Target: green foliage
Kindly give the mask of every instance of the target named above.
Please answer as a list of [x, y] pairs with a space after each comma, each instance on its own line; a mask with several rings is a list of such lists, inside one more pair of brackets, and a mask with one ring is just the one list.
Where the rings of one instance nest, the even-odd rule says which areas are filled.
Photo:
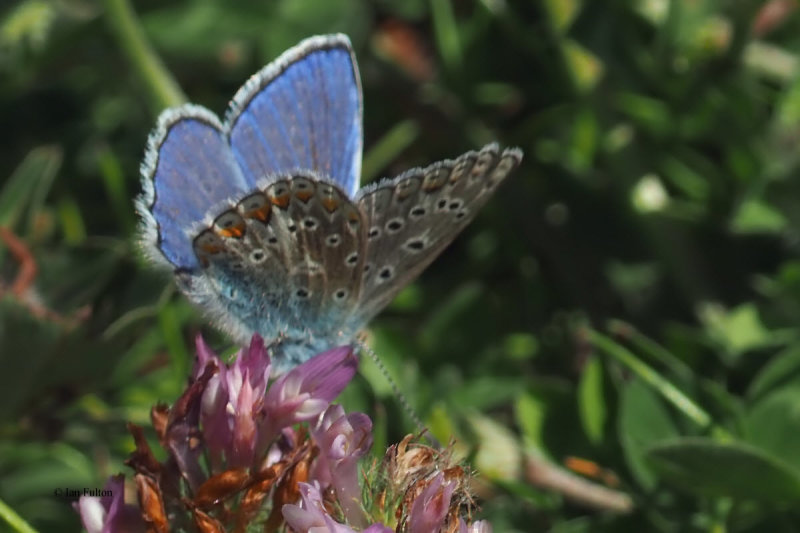
[[[120, 0], [16, 0], [0, 8], [0, 113], [4, 117], [0, 163], [0, 224], [25, 246], [22, 254], [4, 238], [0, 249], [0, 500], [41, 531], [75, 531], [79, 520], [55, 488], [101, 487], [133, 448], [124, 422], [146, 423], [150, 405], [175, 399], [190, 367], [194, 336], [201, 330], [215, 349], [232, 348], [172, 287], [169, 275], [152, 271], [137, 252], [132, 198], [139, 192], [138, 167], [146, 137], [161, 106], [185, 98], [221, 113], [235, 89], [263, 64], [308, 35], [342, 30], [352, 36], [365, 92], [365, 183], [496, 141], [525, 150], [524, 164], [450, 248], [372, 324], [369, 340], [412, 405], [439, 439], [459, 438], [455, 449], [485, 475], [479, 493], [484, 516], [500, 531], [797, 531], [800, 484], [800, 173], [800, 10], [766, 19], [768, 2], [639, 0], [590, 2], [320, 0], [135, 2], [140, 26], [126, 26]], [[342, 397], [346, 407], [368, 412], [376, 424], [376, 450], [416, 429], [373, 362], [364, 360], [361, 376]], [[579, 457], [598, 465], [577, 494], [532, 476], [532, 465], [545, 465], [566, 476], [566, 458]], [[585, 496], [600, 488], [631, 496], [630, 513], [597, 511]]]

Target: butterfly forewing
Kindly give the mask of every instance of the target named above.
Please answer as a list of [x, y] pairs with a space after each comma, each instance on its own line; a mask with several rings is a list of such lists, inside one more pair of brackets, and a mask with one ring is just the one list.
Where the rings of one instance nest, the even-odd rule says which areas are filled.
[[232, 150], [244, 173], [255, 180], [277, 173], [298, 170], [309, 170], [338, 182], [351, 196], [358, 187], [361, 161], [362, 130], [361, 89], [357, 68], [349, 42], [344, 36], [321, 36], [308, 39], [289, 51], [255, 75], [236, 95], [225, 122], [229, 125]]
[[358, 205], [364, 216], [366, 227], [366, 258], [358, 314], [361, 320], [365, 322], [387, 305], [396, 294], [430, 264], [472, 219], [489, 198], [496, 187], [521, 161], [522, 153], [517, 149], [507, 149], [500, 153], [497, 145], [488, 145], [478, 152], [469, 152], [456, 159], [439, 162], [422, 169], [415, 169], [364, 191], [359, 195]]

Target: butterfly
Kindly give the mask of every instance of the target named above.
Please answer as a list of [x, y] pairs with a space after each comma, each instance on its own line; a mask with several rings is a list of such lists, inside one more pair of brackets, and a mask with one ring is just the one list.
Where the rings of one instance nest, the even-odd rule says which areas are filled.
[[274, 371], [279, 374], [324, 350], [347, 343], [454, 239], [523, 157], [518, 148], [500, 150], [496, 144], [359, 188], [362, 147], [362, 95], [357, 65], [349, 39], [339, 34], [309, 37], [255, 74], [236, 92], [223, 121], [206, 108], [190, 104], [164, 111], [149, 138], [141, 170], [143, 191], [135, 203], [141, 219], [140, 236], [147, 256], [171, 269], [182, 292], [237, 342], [247, 343], [254, 332], [271, 342]]

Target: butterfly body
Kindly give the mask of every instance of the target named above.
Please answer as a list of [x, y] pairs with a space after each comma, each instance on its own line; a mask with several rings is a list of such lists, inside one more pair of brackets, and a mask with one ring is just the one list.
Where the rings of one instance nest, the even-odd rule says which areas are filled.
[[501, 181], [519, 164], [522, 154], [518, 149], [501, 150], [495, 145], [401, 175], [358, 190], [361, 150], [361, 94], [358, 75], [348, 40], [343, 35], [307, 39], [257, 74], [238, 92], [223, 124], [206, 109], [191, 105], [164, 112], [150, 140], [142, 171], [145, 191], [136, 204], [143, 219], [143, 241], [151, 256], [171, 266], [182, 292], [241, 343], [257, 332], [271, 343], [276, 372], [282, 372], [321, 351], [352, 341], [357, 332], [445, 248], [475, 215]]

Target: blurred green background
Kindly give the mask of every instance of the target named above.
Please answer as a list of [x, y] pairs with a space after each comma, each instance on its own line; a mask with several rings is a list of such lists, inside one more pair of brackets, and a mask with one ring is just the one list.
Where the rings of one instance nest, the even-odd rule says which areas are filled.
[[[439, 439], [458, 438], [457, 447], [479, 473], [478, 500], [496, 531], [800, 532], [800, 167], [800, 14], [796, 1], [518, 0], [239, 0], [134, 1], [143, 36], [178, 84], [159, 93], [137, 59], [121, 0], [22, 0], [0, 6], [0, 280], [0, 498], [40, 531], [76, 531], [78, 516], [52, 492], [57, 487], [100, 487], [133, 448], [124, 422], [147, 425], [150, 405], [176, 399], [186, 379], [198, 330], [219, 350], [232, 349], [175, 290], [167, 273], [153, 271], [137, 253], [132, 200], [139, 191], [138, 169], [145, 139], [165, 101], [182, 89], [188, 99], [221, 114], [236, 89], [257, 69], [308, 35], [338, 31], [352, 37], [364, 86], [365, 157], [363, 183], [493, 142], [524, 149], [524, 164], [450, 248], [371, 325], [371, 342], [404, 392]], [[367, 411], [376, 423], [375, 455], [415, 428], [373, 365], [364, 360], [361, 375], [342, 398], [347, 408]], [[564, 485], [535, 474], [543, 469], [568, 479]], [[611, 498], [595, 509], [585, 501], [596, 493]]]

